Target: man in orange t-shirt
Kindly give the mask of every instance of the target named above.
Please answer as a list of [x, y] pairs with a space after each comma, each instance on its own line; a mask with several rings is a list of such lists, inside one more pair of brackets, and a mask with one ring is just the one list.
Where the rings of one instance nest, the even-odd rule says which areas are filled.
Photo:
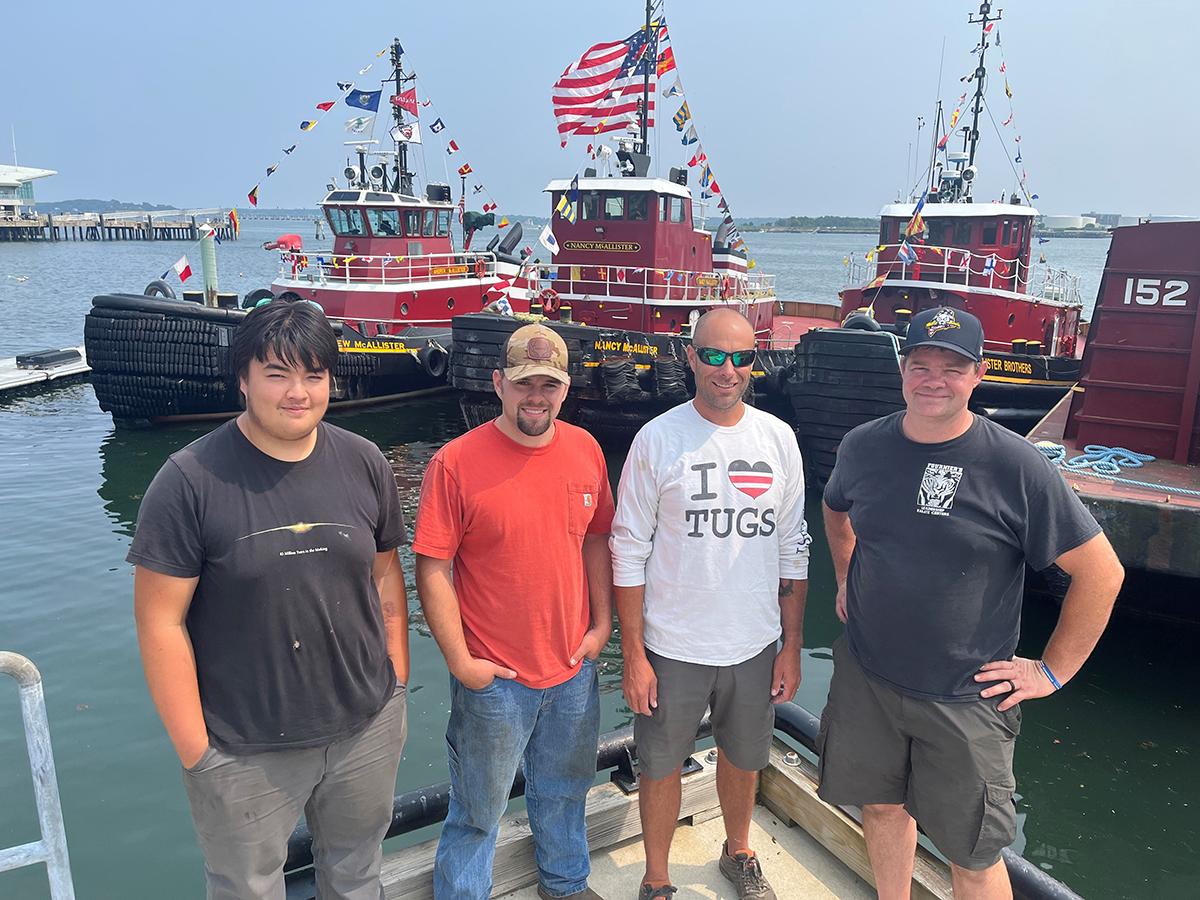
[[417, 589], [428, 624], [445, 657], [451, 676], [451, 714], [447, 734], [452, 793], [435, 860], [434, 893], [437, 900], [486, 900], [491, 894], [494, 850], [499, 825], [519, 763], [524, 762], [527, 807], [539, 870], [539, 896], [546, 898], [596, 898], [586, 885], [590, 869], [585, 820], [585, 797], [594, 779], [599, 722], [598, 683], [595, 660], [612, 632], [612, 572], [607, 540], [614, 509], [604, 457], [595, 440], [584, 430], [556, 420], [570, 382], [567, 348], [557, 333], [539, 324], [518, 328], [505, 344], [504, 369], [493, 372], [493, 384], [503, 406], [500, 417], [448, 443], [434, 456], [425, 474], [415, 531]]

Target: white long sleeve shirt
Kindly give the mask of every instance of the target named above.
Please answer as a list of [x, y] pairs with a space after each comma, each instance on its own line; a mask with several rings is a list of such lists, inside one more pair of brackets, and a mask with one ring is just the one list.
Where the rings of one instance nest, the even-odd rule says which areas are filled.
[[631, 445], [622, 474], [610, 541], [617, 587], [645, 585], [644, 639], [647, 649], [670, 659], [723, 667], [751, 659], [782, 634], [778, 590], [780, 579], [806, 579], [810, 540], [804, 516], [804, 485], [801, 455], [791, 428], [776, 417], [748, 406], [738, 424], [726, 428], [707, 421], [689, 401], [653, 419], [640, 430]]

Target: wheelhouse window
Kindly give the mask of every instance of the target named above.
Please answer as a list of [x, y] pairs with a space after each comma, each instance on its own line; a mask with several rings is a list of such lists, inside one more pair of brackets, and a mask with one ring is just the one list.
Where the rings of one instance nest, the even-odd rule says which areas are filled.
[[605, 219], [621, 220], [625, 218], [625, 198], [624, 194], [605, 194], [604, 201]]
[[417, 210], [404, 210], [403, 215], [405, 229], [405, 233], [410, 236], [420, 236], [420, 212]]
[[368, 208], [367, 215], [374, 236], [396, 236], [401, 233], [399, 211], [395, 209], [382, 209]]
[[1007, 245], [1011, 243], [1012, 233], [1012, 227], [1009, 220], [1004, 220], [1002, 226], [1002, 234], [1001, 243]]
[[628, 195], [627, 210], [629, 219], [636, 221], [645, 221], [648, 217], [648, 199], [646, 194], [642, 193], [633, 193]]
[[986, 246], [992, 246], [996, 245], [997, 234], [998, 228], [997, 223], [992, 223], [984, 224], [982, 228], [982, 234], [981, 243]]
[[662, 196], [660, 206], [660, 220], [676, 223], [682, 223], [686, 221], [686, 213], [684, 199], [679, 197], [671, 196]]
[[437, 237], [447, 237], [450, 233], [450, 210], [441, 209], [437, 211]]
[[423, 222], [422, 233], [426, 236], [437, 236], [437, 211], [432, 209], [427, 209], [423, 211]]
[[931, 243], [935, 246], [950, 246], [954, 244], [955, 234], [955, 224], [951, 221], [926, 220], [929, 230]]
[[359, 208], [338, 208], [327, 208], [327, 216], [334, 234], [338, 236], [362, 236], [365, 232], [365, 225], [362, 212]]
[[965, 247], [970, 245], [972, 227], [970, 221], [960, 221], [955, 225], [954, 242], [954, 246]]
[[582, 218], [587, 219], [596, 219], [600, 218], [600, 194], [596, 191], [590, 191], [582, 194]]

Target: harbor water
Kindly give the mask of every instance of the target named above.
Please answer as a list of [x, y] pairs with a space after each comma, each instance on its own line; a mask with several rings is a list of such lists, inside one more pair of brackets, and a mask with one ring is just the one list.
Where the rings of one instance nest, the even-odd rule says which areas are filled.
[[[82, 382], [0, 399], [0, 645], [31, 657], [43, 673], [77, 896], [129, 900], [203, 896], [203, 876], [176, 760], [145, 690], [136, 646], [131, 607], [132, 570], [124, 561], [142, 493], [166, 456], [213, 427], [119, 428], [98, 407], [90, 385]], [[1088, 898], [1193, 897], [1200, 879], [1200, 725], [1193, 657], [1199, 635], [1187, 630], [1120, 618], [1114, 621], [1091, 662], [1059, 696], [1026, 704], [1017, 755], [1021, 853]], [[172, 243], [62, 243], [0, 246], [0, 355], [82, 344], [83, 319], [93, 294], [116, 290], [138, 292], [186, 251], [198, 263], [198, 247]], [[424, 467], [439, 446], [464, 430], [455, 399], [450, 395], [330, 417], [332, 421], [375, 440], [395, 467], [406, 514], [414, 514]], [[444, 663], [421, 621], [412, 585], [412, 556], [404, 552], [413, 630], [409, 738], [396, 785], [401, 791], [444, 780], [448, 687]], [[747, 234], [760, 271], [777, 274], [780, 298], [834, 301], [843, 278], [843, 259], [871, 248], [873, 235]], [[809, 497], [809, 519], [814, 537], [801, 704], [818, 712], [824, 703], [831, 668], [829, 648], [842, 629], [833, 612], [833, 579], [816, 497]], [[37, 827], [15, 686], [0, 680], [0, 848], [37, 839]], [[297, 229], [309, 240], [312, 223], [245, 221], [241, 241], [220, 246], [221, 289], [241, 293], [267, 285], [279, 262], [276, 254], [260, 250], [261, 241]], [[1051, 263], [1079, 272], [1088, 306], [1096, 293], [1108, 241], [1054, 240], [1042, 248]], [[620, 694], [620, 652], [614, 644], [603, 655], [601, 681], [604, 730], [626, 725], [632, 718]], [[1048, 600], [1026, 602], [1021, 653], [1039, 655], [1058, 614]], [[0, 898], [40, 899], [49, 895], [43, 870], [0, 874]], [[610, 467], [618, 473], [625, 448], [606, 447]]]

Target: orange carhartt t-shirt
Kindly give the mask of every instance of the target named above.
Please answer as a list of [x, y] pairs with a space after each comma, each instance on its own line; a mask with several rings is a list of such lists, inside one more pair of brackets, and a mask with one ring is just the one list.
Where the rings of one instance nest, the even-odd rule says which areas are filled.
[[425, 474], [415, 528], [414, 553], [453, 561], [453, 582], [460, 607], [467, 646], [471, 654], [514, 669], [519, 682], [531, 688], [545, 688], [567, 681], [579, 668], [569, 663], [590, 623], [588, 587], [581, 552], [585, 534], [608, 535], [615, 510], [602, 449], [586, 430], [556, 421], [554, 439], [545, 447], [527, 448], [509, 438], [491, 421], [446, 444], [434, 455]]

